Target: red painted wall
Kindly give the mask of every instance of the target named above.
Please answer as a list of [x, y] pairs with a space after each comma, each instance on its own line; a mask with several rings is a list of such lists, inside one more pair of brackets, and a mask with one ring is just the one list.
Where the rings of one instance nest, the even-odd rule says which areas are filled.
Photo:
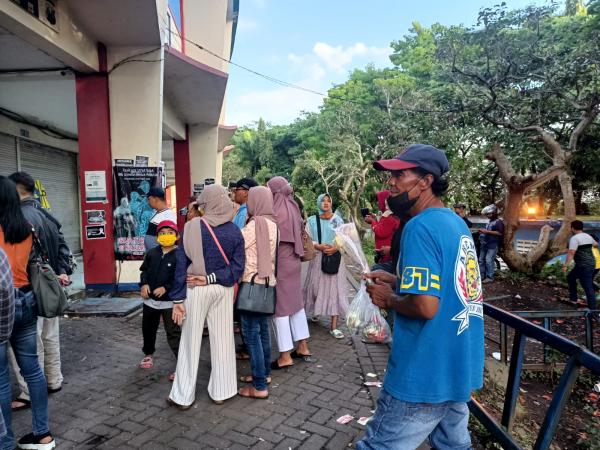
[[[187, 206], [189, 198], [192, 193], [191, 180], [190, 158], [189, 149], [189, 137], [186, 128], [186, 140], [174, 140], [174, 162], [175, 170], [176, 190], [177, 210], [186, 206]], [[185, 216], [178, 216], [178, 228], [182, 231], [185, 223]]]
[[[110, 123], [108, 77], [106, 73], [105, 56], [103, 49], [99, 47], [100, 64], [102, 73], [87, 75], [76, 75], [76, 86], [77, 122], [78, 127], [81, 205], [82, 216], [84, 276], [86, 286], [102, 284], [114, 284], [116, 280], [113, 238], [112, 189], [112, 160], [110, 142]], [[105, 170], [106, 176], [107, 196], [108, 200], [107, 204], [97, 203], [86, 203], [85, 198], [85, 171]], [[85, 225], [88, 225], [85, 210], [104, 210], [106, 215], [106, 239], [86, 240]]]

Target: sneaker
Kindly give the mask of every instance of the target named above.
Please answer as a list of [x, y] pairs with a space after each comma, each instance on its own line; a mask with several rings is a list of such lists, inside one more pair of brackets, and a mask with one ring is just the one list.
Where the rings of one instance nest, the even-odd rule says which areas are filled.
[[[43, 450], [50, 450], [56, 447], [56, 443], [49, 432], [39, 435], [34, 435], [32, 432], [22, 437], [18, 442], [18, 449]], [[45, 443], [41, 443], [41, 439], [42, 440], [47, 437], [52, 438], [51, 442]]]

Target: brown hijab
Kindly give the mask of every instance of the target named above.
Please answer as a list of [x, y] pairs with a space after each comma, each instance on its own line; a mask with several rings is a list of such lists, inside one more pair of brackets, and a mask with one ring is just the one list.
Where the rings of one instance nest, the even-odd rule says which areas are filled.
[[[221, 185], [214, 184], [207, 186], [197, 198], [198, 208], [204, 210], [204, 216], [202, 217], [211, 227], [215, 227], [231, 221], [234, 216], [234, 209], [227, 190]], [[185, 224], [184, 233], [184, 247], [186, 255], [192, 262], [188, 269], [188, 274], [199, 275], [206, 275], [202, 238], [201, 218], [195, 218]]]
[[268, 221], [277, 222], [273, 210], [273, 196], [271, 192], [267, 187], [262, 186], [252, 187], [249, 191], [247, 205], [250, 220], [255, 222], [258, 266], [258, 278], [266, 278], [273, 274], [271, 256], [270, 238], [269, 233]]
[[299, 257], [304, 256], [304, 250], [302, 238], [302, 234], [303, 222], [299, 207], [293, 198], [293, 189], [285, 178], [278, 176], [269, 180], [267, 185], [273, 194], [274, 204], [274, 210], [279, 228], [280, 232], [280, 241], [294, 244], [295, 254]]

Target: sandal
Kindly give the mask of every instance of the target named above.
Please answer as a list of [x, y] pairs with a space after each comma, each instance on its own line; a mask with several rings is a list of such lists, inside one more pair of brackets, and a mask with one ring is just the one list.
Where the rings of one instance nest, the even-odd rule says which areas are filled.
[[149, 369], [153, 368], [153, 358], [151, 355], [147, 355], [149, 356], [144, 357], [140, 363], [139, 366], [140, 369]]
[[338, 329], [333, 329], [335, 330], [330, 330], [330, 335], [335, 338], [338, 339], [342, 339], [346, 336]]
[[168, 375], [168, 379], [171, 383], [172, 382], [175, 380], [175, 376], [176, 374], [177, 373], [173, 372]]
[[260, 392], [265, 392], [263, 391], [258, 391], [252, 387], [243, 387], [245, 388], [241, 388], [238, 390], [238, 394], [242, 397], [256, 399], [267, 399], [269, 396], [268, 390], [266, 396], [258, 395], [255, 393]]
[[295, 349], [290, 355], [292, 359], [302, 359], [306, 361], [308, 361], [312, 356], [312, 354], [304, 354], [298, 353]]
[[[253, 378], [252, 375], [245, 375], [239, 377], [239, 381], [245, 383], [251, 383], [253, 382]], [[266, 381], [267, 385], [270, 385], [272, 381], [272, 378], [270, 377], [266, 377]]]
[[[31, 408], [31, 401], [20, 397], [17, 397], [11, 404], [11, 409], [12, 411], [16, 411], [23, 410]], [[22, 403], [22, 405], [16, 406], [12, 406], [12, 403], [14, 403], [17, 402]]]
[[295, 365], [293, 364], [288, 364], [281, 366], [279, 365], [278, 360], [274, 360], [271, 364], [271, 369], [274, 370], [281, 370], [285, 368], [292, 367]]

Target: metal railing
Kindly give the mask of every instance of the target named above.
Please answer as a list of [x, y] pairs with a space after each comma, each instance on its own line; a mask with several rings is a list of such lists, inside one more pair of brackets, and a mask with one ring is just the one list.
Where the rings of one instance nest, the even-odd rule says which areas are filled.
[[596, 375], [600, 375], [600, 356], [568, 339], [542, 327], [529, 322], [523, 318], [488, 304], [484, 304], [484, 314], [489, 317], [514, 330], [514, 335], [504, 405], [500, 424], [473, 398], [469, 403], [469, 407], [472, 413], [505, 449], [521, 450], [522, 448], [510, 433], [514, 423], [523, 367], [525, 346], [527, 338], [533, 339], [567, 356], [568, 358], [533, 447], [534, 450], [544, 450], [548, 449], [553, 439], [559, 420], [582, 367], [586, 368]]
[[[538, 319], [542, 321], [541, 325], [544, 329], [552, 331], [553, 321], [559, 319], [571, 319], [580, 318], [584, 320], [585, 334], [585, 347], [593, 352], [594, 350], [594, 316], [598, 317], [600, 310], [560, 310], [538, 311], [511, 311], [511, 313], [525, 319]], [[498, 345], [500, 352], [500, 361], [506, 365], [508, 362], [508, 348], [509, 336], [507, 323], [499, 322], [499, 335], [498, 340], [488, 334], [486, 340]], [[547, 345], [543, 344], [543, 363], [525, 363], [524, 368], [530, 370], [551, 370], [555, 368], [564, 366], [564, 364], [559, 364], [549, 359], [550, 352]]]

